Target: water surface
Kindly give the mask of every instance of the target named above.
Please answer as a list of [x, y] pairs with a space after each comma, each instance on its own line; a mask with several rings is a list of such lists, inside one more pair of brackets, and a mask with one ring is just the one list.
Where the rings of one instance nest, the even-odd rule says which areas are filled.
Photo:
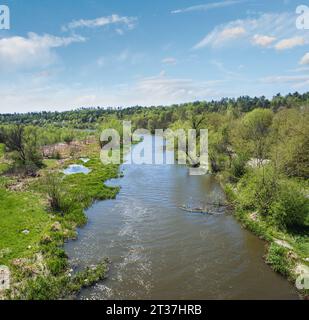
[[91, 171], [90, 169], [82, 165], [72, 164], [73, 165], [69, 165], [64, 171], [63, 169], [63, 173], [67, 175], [76, 174], [80, 173], [87, 174]]
[[[194, 207], [206, 205], [213, 201], [224, 200], [224, 195], [218, 182], [211, 176], [189, 176], [187, 167], [174, 165], [122, 165], [124, 177], [110, 182], [110, 184], [121, 186], [121, 190], [116, 199], [97, 202], [87, 212], [90, 221], [79, 233], [78, 240], [69, 242], [66, 246], [67, 253], [72, 260], [83, 266], [98, 262], [108, 256], [112, 262], [108, 278], [93, 287], [83, 290], [80, 295], [79, 299], [296, 299], [297, 295], [292, 285], [269, 268], [263, 261], [265, 243], [241, 227], [237, 221], [230, 214], [220, 211], [213, 215], [191, 213], [181, 210], [178, 206], [185, 205]], [[146, 137], [147, 143], [151, 143], [152, 137]]]

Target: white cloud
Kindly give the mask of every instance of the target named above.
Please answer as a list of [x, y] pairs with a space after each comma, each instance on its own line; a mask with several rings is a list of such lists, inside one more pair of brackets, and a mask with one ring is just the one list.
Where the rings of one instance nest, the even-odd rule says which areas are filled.
[[199, 97], [203, 96], [205, 97], [214, 93], [209, 86], [201, 84], [195, 83], [192, 79], [173, 78], [169, 78], [161, 74], [160, 76], [141, 79], [137, 84], [135, 88], [140, 95], [148, 100], [149, 99], [148, 103], [154, 103], [150, 101], [154, 98], [157, 101], [164, 101], [165, 99], [171, 102], [174, 101], [183, 101], [195, 99], [199, 96]]
[[163, 64], [172, 65], [178, 64], [177, 63], [177, 59], [176, 59], [172, 57], [167, 57], [166, 59], [165, 57], [162, 61]]
[[298, 75], [296, 76], [271, 76], [263, 78], [262, 77], [262, 82], [267, 83], [282, 83], [297, 82], [307, 80], [309, 80], [309, 75]]
[[54, 62], [57, 57], [53, 49], [59, 47], [67, 46], [75, 42], [81, 42], [85, 41], [85, 38], [76, 35], [68, 37], [59, 37], [47, 34], [41, 36], [34, 33], [29, 33], [27, 37], [16, 36], [0, 39], [0, 69], [10, 70], [18, 68], [40, 67], [49, 65]]
[[309, 84], [309, 75], [303, 75], [289, 76], [283, 75], [285, 76], [272, 76], [266, 77], [261, 79], [261, 82], [272, 85], [272, 86], [275, 84], [288, 84], [294, 88], [304, 87], [305, 86]]
[[300, 64], [305, 65], [309, 64], [309, 52], [305, 54], [302, 58], [300, 62]]
[[306, 44], [306, 40], [302, 37], [301, 36], [297, 36], [292, 38], [284, 39], [278, 42], [275, 46], [276, 49], [278, 50], [282, 50], [289, 49], [293, 48], [297, 46], [301, 46]]
[[[116, 14], [112, 14], [114, 15], [100, 17], [95, 19], [87, 19], [89, 20], [82, 19], [73, 21], [66, 25], [61, 28], [65, 31], [72, 30], [78, 28], [93, 28], [104, 27], [110, 25], [123, 25], [130, 29], [134, 28], [137, 18], [134, 17], [120, 16]], [[123, 30], [119, 28], [116, 29], [117, 33], [122, 34]]]
[[252, 40], [252, 41], [254, 44], [259, 46], [266, 47], [270, 46], [276, 39], [276, 38], [271, 36], [255, 34]]
[[166, 76], [164, 72], [154, 77], [145, 77], [136, 79], [132, 84], [123, 84], [111, 86], [93, 87], [88, 87], [78, 84], [73, 83], [69, 85], [49, 84], [44, 80], [40, 82], [20, 79], [20, 82], [9, 85], [0, 86], [0, 92], [1, 100], [0, 113], [11, 112], [21, 112], [47, 110], [68, 110], [74, 108], [86, 106], [109, 106], [113, 107], [120, 106], [145, 105], [163, 105], [206, 99], [215, 99], [227, 94], [221, 91], [221, 85], [225, 83], [225, 80], [203, 81], [197, 81], [187, 78], [174, 78]]
[[[222, 62], [217, 60], [212, 60], [211, 63], [212, 64], [217, 67], [219, 71], [220, 71], [224, 74], [229, 77], [235, 78], [239, 78], [241, 75], [238, 73], [230, 70], [226, 68]], [[238, 69], [240, 69], [244, 66], [240, 66], [240, 68]]]
[[[272, 47], [274, 42], [273, 38], [278, 39], [279, 43], [275, 44], [278, 48], [282, 48], [294, 45], [297, 43], [302, 44], [300, 38], [304, 38], [306, 44], [309, 40], [309, 35], [304, 35], [303, 30], [298, 30], [295, 26], [295, 15], [291, 13], [280, 13], [276, 14], [272, 13], [262, 13], [255, 18], [239, 19], [217, 26], [210, 32], [198, 43], [193, 47], [197, 49], [208, 46], [213, 48], [222, 46], [231, 43], [235, 44], [236, 40], [237, 40], [238, 45], [241, 40], [245, 43], [250, 43], [256, 45], [266, 46], [266, 44]], [[291, 39], [294, 39], [292, 44], [289, 43]]]
[[232, 28], [226, 27], [219, 31], [220, 30], [215, 30], [209, 34], [197, 44], [194, 48], [197, 49], [210, 45], [214, 47], [220, 46], [221, 45], [231, 40], [241, 37], [246, 34], [246, 30], [242, 27], [239, 26], [235, 27], [230, 27]]
[[230, 6], [241, 3], [246, 2], [243, 0], [229, 0], [227, 1], [215, 2], [201, 5], [191, 6], [186, 8], [174, 10], [170, 12], [173, 14], [184, 13], [186, 12], [201, 11], [207, 11], [213, 9], [221, 8]]
[[144, 59], [145, 55], [144, 53], [138, 52], [131, 52], [130, 50], [126, 49], [115, 55], [100, 56], [96, 61], [96, 62], [99, 67], [113, 66], [120, 66], [125, 63], [128, 64], [135, 65], [139, 63]]

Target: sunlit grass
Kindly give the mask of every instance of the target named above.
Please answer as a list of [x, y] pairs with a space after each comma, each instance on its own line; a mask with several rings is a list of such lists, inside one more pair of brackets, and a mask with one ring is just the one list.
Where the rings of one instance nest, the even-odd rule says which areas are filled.
[[[0, 260], [0, 264], [11, 264], [12, 259], [26, 257], [30, 256], [37, 248], [39, 241], [47, 226], [51, 220], [45, 210], [41, 200], [39, 197], [28, 192], [13, 192], [0, 188]], [[21, 233], [25, 230], [29, 230], [28, 234]]]

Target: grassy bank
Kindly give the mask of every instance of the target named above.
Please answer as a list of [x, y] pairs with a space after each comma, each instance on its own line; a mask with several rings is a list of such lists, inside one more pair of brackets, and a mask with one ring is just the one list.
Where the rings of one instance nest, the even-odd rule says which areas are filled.
[[[95, 200], [100, 200], [114, 198], [118, 192], [118, 188], [104, 186], [104, 181], [118, 176], [118, 165], [102, 165], [99, 156], [99, 147], [95, 144], [84, 145], [78, 153], [74, 154], [74, 158], [59, 160], [54, 159], [44, 160], [45, 166], [38, 172], [38, 176], [34, 178], [29, 178], [13, 176], [6, 176], [4, 172], [8, 165], [1, 147], [0, 163], [2, 168], [0, 184], [0, 214], [1, 218], [0, 231], [0, 265], [5, 265], [10, 268], [11, 276], [11, 289], [2, 294], [2, 298], [19, 299], [55, 299], [67, 297], [78, 292], [83, 286], [87, 286], [103, 278], [108, 268], [107, 261], [98, 261], [97, 266], [90, 266], [77, 274], [71, 268], [63, 248], [63, 244], [67, 239], [76, 237], [76, 228], [86, 223], [87, 219], [84, 212]], [[57, 176], [62, 200], [65, 205], [65, 210], [54, 211], [50, 208], [48, 192], [45, 183], [48, 176]], [[66, 176], [60, 171], [70, 164], [76, 163], [81, 164], [80, 157], [86, 157], [91, 160], [84, 165], [92, 171], [87, 175], [81, 174]]]
[[[309, 272], [309, 241], [308, 232], [309, 228], [308, 211], [307, 212], [307, 217], [304, 224], [300, 227], [294, 228], [284, 227], [280, 227], [275, 223], [270, 214], [268, 216], [260, 213], [257, 203], [257, 199], [255, 205], [251, 206], [244, 204], [244, 189], [242, 179], [248, 179], [248, 176], [245, 176], [236, 183], [227, 182], [226, 175], [224, 178], [220, 176], [222, 183], [227, 195], [228, 200], [234, 209], [234, 216], [241, 222], [242, 226], [257, 235], [261, 239], [266, 240], [267, 244], [264, 258], [266, 263], [276, 272], [287, 278], [291, 282], [295, 283], [298, 277], [305, 274], [308, 276]], [[308, 186], [301, 181], [297, 181], [300, 190], [305, 190], [304, 195], [308, 190]], [[308, 298], [309, 290], [297, 288], [302, 297]], [[250, 191], [254, 196], [254, 188]]]

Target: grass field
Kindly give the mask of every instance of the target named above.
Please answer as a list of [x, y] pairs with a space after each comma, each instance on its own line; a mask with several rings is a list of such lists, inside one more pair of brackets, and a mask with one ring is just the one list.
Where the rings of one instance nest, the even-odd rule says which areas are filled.
[[0, 264], [10, 265], [13, 259], [28, 257], [38, 250], [38, 244], [41, 238], [51, 221], [51, 219], [45, 210], [42, 200], [38, 195], [31, 194], [30, 192], [12, 192], [0, 187], [0, 217], [1, 221], [0, 228]]

